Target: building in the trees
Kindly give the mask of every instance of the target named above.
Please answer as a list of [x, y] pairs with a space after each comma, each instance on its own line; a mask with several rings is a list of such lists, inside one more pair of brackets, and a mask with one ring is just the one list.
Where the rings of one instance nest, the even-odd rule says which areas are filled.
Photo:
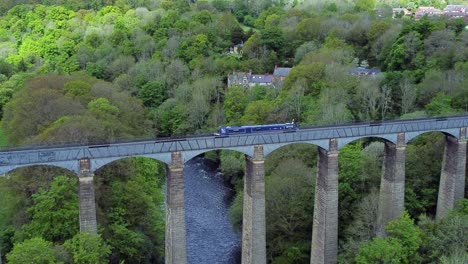
[[244, 44], [243, 43], [243, 42], [240, 43], [235, 45], [231, 47], [230, 47], [228, 51], [226, 51], [226, 54], [241, 54], [241, 49], [242, 49]]
[[416, 10], [415, 15], [415, 20], [417, 20], [421, 19], [424, 15], [431, 16], [440, 16], [444, 14], [444, 11], [435, 8], [431, 6], [427, 7], [420, 7]]
[[289, 73], [290, 72], [292, 68], [282, 67], [278, 67], [276, 64], [275, 67], [273, 74], [274, 78], [279, 79], [277, 80], [283, 81]]
[[408, 9], [402, 8], [393, 8], [393, 18], [404, 16], [414, 16], [414, 20], [420, 20], [424, 15], [431, 16], [446, 16], [450, 18], [463, 18], [465, 21], [465, 23], [468, 23], [468, 5], [448, 5], [442, 10], [437, 9], [431, 6], [423, 7], [419, 7], [413, 15]]
[[405, 8], [394, 8], [392, 9], [393, 13], [393, 18], [401, 17], [406, 16], [411, 16], [413, 15], [411, 11]]
[[349, 72], [349, 74], [358, 76], [359, 77], [375, 77], [382, 72], [378, 69], [370, 69], [363, 67], [359, 66], [361, 67], [356, 67], [351, 69]]
[[468, 5], [447, 5], [444, 9], [443, 11], [445, 16], [452, 18], [463, 18], [465, 21], [465, 23], [468, 23]]
[[252, 74], [252, 72], [234, 72], [228, 75], [228, 88], [235, 85], [239, 85], [245, 87], [254, 87], [255, 85], [266, 86], [271, 86], [276, 88], [279, 87], [289, 73], [292, 68], [280, 67], [275, 66], [273, 74]]

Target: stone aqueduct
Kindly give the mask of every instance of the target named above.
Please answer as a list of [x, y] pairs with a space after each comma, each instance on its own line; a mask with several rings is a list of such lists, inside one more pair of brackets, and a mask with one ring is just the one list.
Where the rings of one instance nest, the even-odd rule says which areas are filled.
[[0, 151], [0, 174], [4, 175], [13, 169], [31, 165], [50, 165], [62, 167], [76, 172], [79, 176], [80, 216], [80, 232], [97, 232], [95, 198], [93, 181], [94, 171], [100, 167], [115, 160], [135, 156], [152, 158], [167, 163], [166, 236], [166, 264], [187, 263], [183, 170], [185, 162], [198, 155], [211, 150], [226, 149], [242, 152], [246, 157], [246, 173], [244, 183], [244, 196], [242, 246], [242, 264], [266, 264], [265, 204], [264, 157], [273, 151], [285, 145], [296, 143], [306, 143], [318, 146], [319, 157], [314, 206], [311, 263], [337, 263], [338, 217], [338, 155], [341, 148], [352, 141], [369, 137], [382, 138], [385, 142], [385, 149], [380, 190], [378, 218], [379, 231], [382, 235], [385, 224], [399, 216], [404, 208], [405, 156], [406, 144], [414, 138], [426, 132], [437, 131], [444, 133], [446, 138], [438, 197], [436, 219], [444, 216], [448, 210], [454, 207], [456, 200], [464, 197], [466, 157], [466, 141], [468, 122], [468, 116], [451, 117], [323, 127], [303, 129], [290, 133], [269, 133], [238, 135], [226, 137], [209, 136], [157, 141], [149, 141], [85, 146]]

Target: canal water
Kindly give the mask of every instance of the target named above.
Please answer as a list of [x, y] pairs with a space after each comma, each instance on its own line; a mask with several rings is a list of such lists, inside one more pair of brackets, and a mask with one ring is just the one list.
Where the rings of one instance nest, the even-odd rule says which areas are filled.
[[185, 164], [184, 170], [185, 184], [185, 198], [186, 218], [187, 240], [187, 255], [189, 264], [239, 264], [241, 261], [241, 243], [240, 234], [233, 232], [228, 215], [229, 208], [232, 202], [234, 193], [232, 189], [224, 183], [223, 176], [218, 170], [215, 164], [201, 157], [196, 157]]

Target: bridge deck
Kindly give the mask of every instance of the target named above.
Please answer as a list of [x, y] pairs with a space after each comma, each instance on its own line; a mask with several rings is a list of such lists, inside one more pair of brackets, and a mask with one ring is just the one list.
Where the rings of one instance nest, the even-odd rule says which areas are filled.
[[[93, 145], [32, 148], [33, 149], [13, 149], [0, 151], [0, 173], [4, 173], [17, 167], [38, 164], [47, 164], [60, 166], [77, 171], [76, 162], [81, 158], [100, 159], [110, 161], [125, 157], [136, 156], [147, 156], [156, 158], [170, 164], [170, 153], [175, 151], [186, 152], [187, 156], [186, 160], [193, 156], [210, 150], [221, 149], [233, 149], [249, 154], [249, 150], [244, 148], [256, 145], [266, 145], [268, 153], [279, 147], [293, 143], [311, 143], [328, 150], [328, 143], [330, 139], [337, 139], [339, 148], [357, 139], [368, 137], [378, 137], [396, 143], [396, 138], [399, 133], [405, 133], [406, 142], [423, 133], [434, 131], [441, 131], [460, 139], [460, 128], [468, 128], [468, 115], [442, 118], [433, 118], [366, 123], [326, 126], [321, 127], [301, 128], [294, 132], [269, 132], [239, 135], [232, 135], [224, 137], [214, 136], [194, 136], [183, 138]], [[105, 164], [104, 160], [100, 165]]]

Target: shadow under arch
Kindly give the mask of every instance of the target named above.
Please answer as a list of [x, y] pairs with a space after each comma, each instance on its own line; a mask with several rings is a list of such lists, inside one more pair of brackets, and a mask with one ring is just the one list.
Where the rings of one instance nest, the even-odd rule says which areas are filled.
[[[116, 159], [98, 168], [94, 172], [93, 182], [95, 191], [96, 211], [96, 218], [102, 237], [114, 245], [110, 258], [110, 263], [117, 263], [123, 260], [127, 263], [137, 263], [142, 261], [150, 263], [164, 263], [165, 237], [165, 191], [167, 164], [151, 158], [138, 156], [133, 156]], [[135, 255], [131, 251], [140, 253]]]
[[455, 135], [441, 131], [429, 131], [424, 133], [420, 133], [407, 141], [405, 167], [405, 208], [409, 213], [412, 218], [417, 219], [422, 214], [426, 214], [434, 218], [437, 210], [437, 203], [443, 163], [443, 159], [445, 148], [447, 138], [456, 138]]
[[460, 129], [447, 129], [445, 130], [435, 130], [420, 132], [406, 132], [405, 135], [405, 143], [409, 144], [412, 141], [420, 136], [430, 133], [439, 133], [456, 138], [458, 141], [460, 138]]
[[[300, 263], [310, 262], [312, 243], [312, 232], [314, 211], [315, 189], [317, 172], [318, 152], [322, 147], [316, 144], [300, 142], [302, 143], [296, 143], [284, 144], [269, 153], [265, 156], [265, 198], [267, 262], [272, 262], [279, 259], [289, 263], [297, 262]], [[293, 250], [296, 254], [291, 254]]]
[[7, 171], [5, 171], [4, 175], [7, 179], [11, 174], [18, 175], [22, 175], [26, 176], [27, 175], [33, 177], [48, 177], [48, 178], [57, 176], [62, 175], [70, 177], [78, 177], [77, 173], [73, 170], [68, 167], [59, 165], [51, 164], [43, 163], [45, 164], [34, 164], [30, 165], [18, 166], [14, 168], [11, 168]]
[[[15, 234], [22, 233], [22, 239], [30, 238], [31, 235], [44, 238], [52, 242], [63, 241], [72, 237], [78, 230], [78, 214], [76, 210], [79, 202], [74, 199], [78, 196], [78, 191], [79, 187], [77, 174], [73, 171], [58, 166], [50, 165], [36, 165], [23, 166], [9, 171], [4, 177], [0, 177], [0, 204], [2, 211], [2, 237], [2, 254], [10, 253], [16, 241]], [[56, 181], [60, 178], [67, 178], [64, 180]]]
[[[338, 230], [339, 244], [341, 248], [350, 248], [351, 243], [356, 243], [356, 241], [370, 240], [377, 235], [379, 211], [378, 210], [380, 199], [379, 194], [384, 173], [385, 155], [387, 148], [391, 149], [396, 147], [397, 136], [392, 138], [377, 136], [367, 136], [348, 140], [346, 144], [342, 145], [339, 151], [338, 160], [339, 169], [338, 174], [339, 183], [338, 200]], [[344, 250], [341, 254], [346, 254]]]
[[64, 176], [70, 178], [78, 178], [77, 174], [73, 171], [58, 166], [50, 165], [31, 165], [27, 166], [24, 166], [11, 170], [1, 178], [8, 180], [14, 181], [12, 188], [17, 188], [17, 192], [23, 192], [29, 197], [36, 193], [41, 189], [48, 189], [51, 185], [54, 179], [59, 176]]
[[171, 164], [170, 153], [169, 153], [165, 155], [156, 154], [140, 155], [117, 157], [116, 157], [101, 159], [90, 159], [91, 165], [91, 171], [96, 171], [106, 167], [108, 165], [118, 161], [123, 160], [135, 158], [140, 158], [149, 159], [169, 165]]
[[396, 134], [391, 134], [387, 135], [379, 135], [365, 136], [359, 137], [339, 138], [338, 141], [338, 150], [340, 150], [344, 147], [348, 145], [359, 141], [368, 142], [377, 141], [382, 142], [386, 142], [394, 144], [397, 144], [398, 139], [398, 135]]
[[76, 161], [68, 161], [64, 162], [47, 162], [30, 164], [22, 165], [6, 166], [1, 168], [0, 171], [0, 177], [4, 176], [13, 172], [18, 171], [27, 170], [27, 168], [55, 168], [63, 170], [77, 175], [79, 170], [78, 167], [78, 162]]
[[224, 148], [216, 148], [200, 150], [192, 151], [184, 151], [183, 154], [183, 158], [182, 156], [183, 163], [185, 163], [193, 159], [194, 158], [204, 155], [213, 151], [225, 151], [241, 153], [248, 157], [253, 157], [254, 153], [254, 149], [253, 146], [240, 146], [242, 147]]
[[[298, 142], [300, 143], [295, 143], [279, 144], [275, 149], [271, 148], [266, 151], [264, 149], [265, 169], [265, 175], [271, 174], [271, 166], [275, 165], [271, 163], [272, 160], [278, 160], [282, 158], [285, 159], [288, 154], [291, 158], [299, 159], [305, 164], [311, 168], [316, 167], [317, 163], [318, 155], [318, 149], [322, 149], [327, 150], [321, 146], [313, 143], [307, 142]], [[309, 160], [305, 160], [308, 156]]]

